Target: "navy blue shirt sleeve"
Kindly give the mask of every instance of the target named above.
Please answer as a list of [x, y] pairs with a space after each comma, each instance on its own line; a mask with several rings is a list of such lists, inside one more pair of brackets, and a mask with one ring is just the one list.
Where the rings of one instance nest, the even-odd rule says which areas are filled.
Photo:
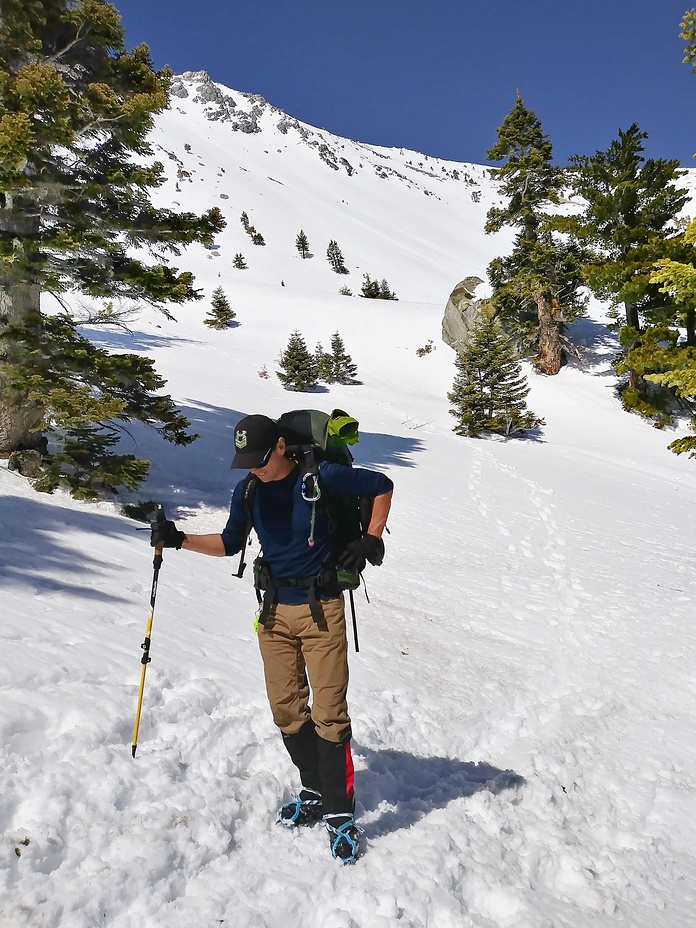
[[233, 555], [241, 550], [245, 542], [247, 526], [247, 515], [244, 510], [243, 499], [245, 480], [241, 480], [234, 489], [227, 523], [221, 534], [225, 550], [227, 556]]
[[393, 490], [393, 482], [383, 474], [378, 472], [346, 465], [327, 462], [321, 462], [320, 471], [321, 482], [328, 492], [339, 494], [350, 494], [358, 496], [378, 496], [383, 495]]

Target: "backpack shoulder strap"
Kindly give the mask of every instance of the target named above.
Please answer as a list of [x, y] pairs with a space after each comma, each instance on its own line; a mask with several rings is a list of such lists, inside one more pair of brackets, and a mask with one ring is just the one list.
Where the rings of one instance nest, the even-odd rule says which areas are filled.
[[240, 554], [240, 558], [238, 568], [236, 575], [239, 579], [242, 577], [246, 566], [245, 557], [251, 531], [253, 526], [252, 521], [253, 505], [259, 482], [258, 478], [250, 472], [244, 480], [242, 494], [243, 508], [246, 515], [246, 525], [244, 538]]

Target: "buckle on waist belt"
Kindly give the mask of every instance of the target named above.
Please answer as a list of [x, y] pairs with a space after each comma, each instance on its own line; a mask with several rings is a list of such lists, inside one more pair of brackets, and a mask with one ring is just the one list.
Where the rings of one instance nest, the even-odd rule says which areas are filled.
[[[260, 606], [259, 624], [265, 625], [269, 616], [271, 609], [277, 600], [277, 589], [288, 588], [307, 589], [307, 600], [313, 620], [321, 630], [327, 630], [327, 627], [320, 599], [317, 595], [317, 591], [323, 588], [323, 582], [327, 573], [326, 569], [315, 576], [287, 578], [273, 578], [268, 564], [261, 558], [257, 558], [254, 564], [254, 583], [258, 602]], [[334, 579], [337, 573], [333, 570]]]

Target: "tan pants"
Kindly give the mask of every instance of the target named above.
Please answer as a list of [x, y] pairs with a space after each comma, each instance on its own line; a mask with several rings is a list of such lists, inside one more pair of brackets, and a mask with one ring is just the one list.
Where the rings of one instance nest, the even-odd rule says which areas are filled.
[[[263, 662], [267, 693], [275, 723], [285, 735], [295, 735], [310, 718], [314, 721], [318, 735], [329, 742], [342, 743], [350, 737], [351, 725], [347, 706], [348, 668], [344, 602], [342, 596], [321, 602], [328, 630], [321, 631], [313, 619], [308, 604], [296, 605], [275, 604], [265, 626], [259, 625], [259, 644]], [[309, 709], [310, 684], [313, 704]]]

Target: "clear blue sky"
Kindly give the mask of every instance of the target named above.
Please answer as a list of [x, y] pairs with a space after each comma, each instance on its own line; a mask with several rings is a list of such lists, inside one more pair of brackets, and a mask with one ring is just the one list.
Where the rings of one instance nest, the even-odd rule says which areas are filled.
[[516, 89], [539, 117], [554, 146], [554, 158], [562, 164], [571, 154], [589, 154], [606, 147], [619, 131], [635, 121], [650, 135], [645, 149], [651, 157], [677, 158], [686, 166], [696, 166], [696, 77], [684, 63], [679, 24], [690, 0], [349, 0], [113, 0], [122, 15], [128, 47], [146, 41], [158, 68], [168, 63], [174, 71], [201, 70], [234, 89], [262, 94], [268, 101], [301, 120], [355, 140], [410, 149], [452, 160], [484, 162], [486, 149], [495, 142], [495, 130], [514, 103]]

